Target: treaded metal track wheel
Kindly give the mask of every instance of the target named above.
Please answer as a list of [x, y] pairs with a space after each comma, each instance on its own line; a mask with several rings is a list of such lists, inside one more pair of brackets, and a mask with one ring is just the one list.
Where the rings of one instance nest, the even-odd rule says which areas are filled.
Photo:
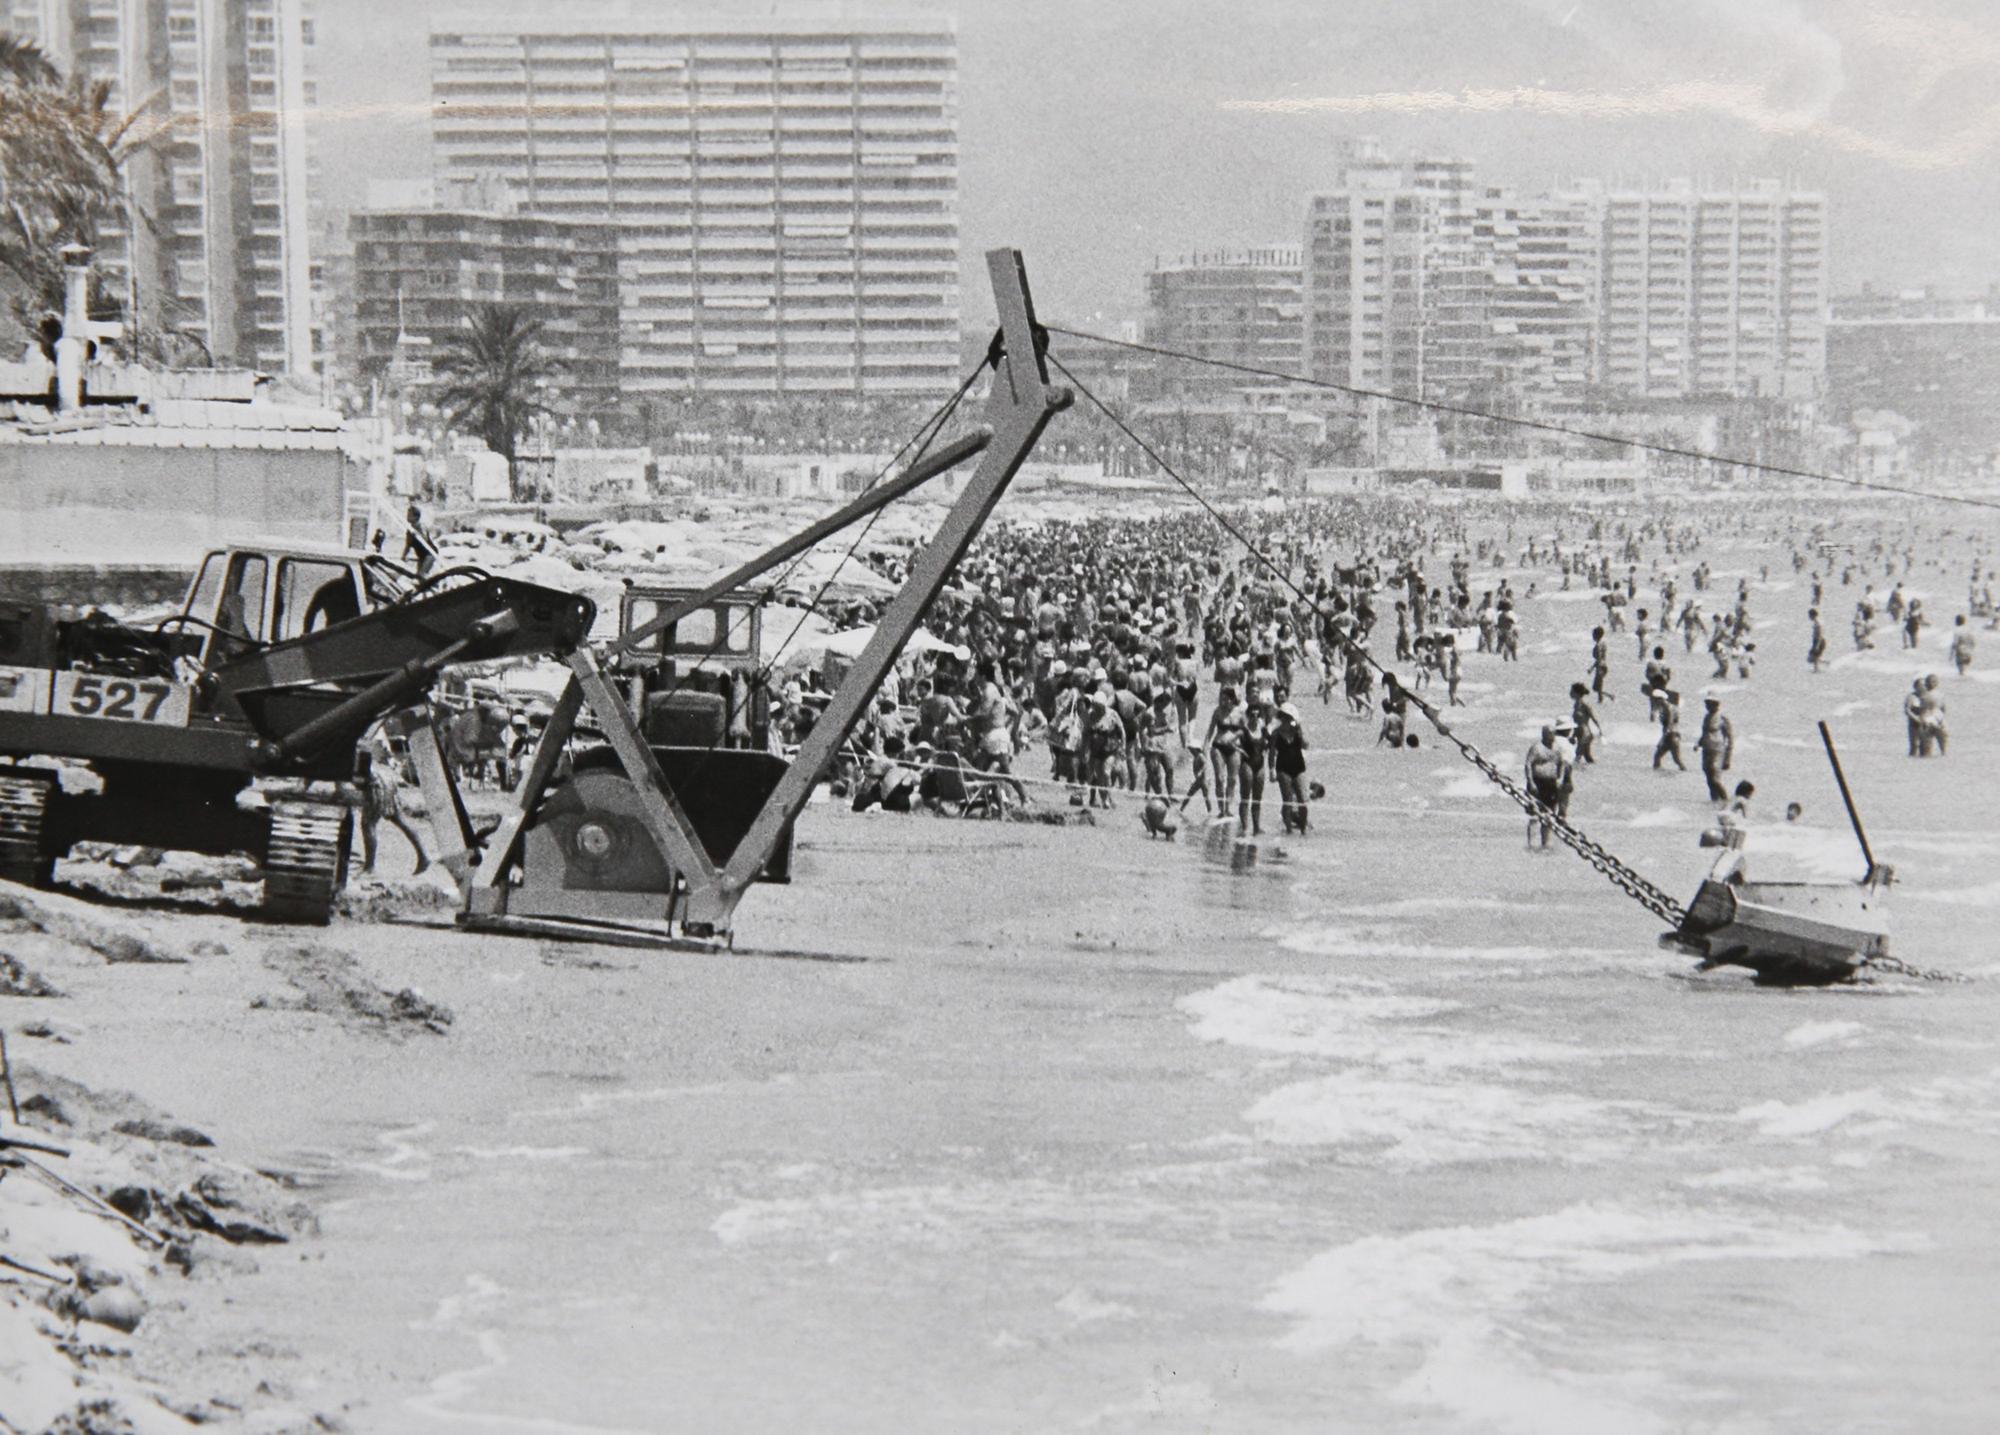
[[263, 914], [272, 921], [323, 926], [330, 921], [334, 899], [343, 884], [353, 820], [351, 811], [343, 804], [288, 801], [272, 806], [269, 840], [264, 870]]
[[52, 884], [55, 854], [47, 850], [42, 829], [49, 802], [58, 785], [54, 774], [14, 769], [0, 770], [0, 878], [34, 887], [46, 887]]

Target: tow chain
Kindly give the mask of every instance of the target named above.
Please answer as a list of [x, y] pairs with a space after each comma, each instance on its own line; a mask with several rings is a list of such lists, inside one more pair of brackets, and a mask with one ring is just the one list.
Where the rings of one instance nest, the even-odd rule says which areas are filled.
[[[1678, 929], [1685, 923], [1687, 912], [1680, 904], [1521, 788], [1467, 742], [1456, 736], [1433, 706], [1396, 682], [1404, 696], [1419, 708], [1435, 729], [1534, 820], [1547, 823], [1564, 843], [1631, 898]], [[1082, 394], [1144, 454], [1179, 485], [1284, 586], [1324, 623], [1330, 617], [1310, 594], [1217, 507], [1066, 367], [1052, 352], [1047, 357], [1075, 389]], [[1864, 963], [1872, 970], [1938, 982], [1970, 982], [1971, 976], [1919, 967], [1882, 955]], [[1390, 670], [1352, 639], [1343, 635], [1338, 638], [1349, 662], [1361, 661], [1386, 680], [1394, 680]], [[1181, 355], [1195, 362], [1238, 368], [1242, 366], [1191, 355]], [[1090, 339], [1074, 330], [1056, 329], [1062, 333]]]
[[1473, 746], [1452, 732], [1433, 706], [1405, 690], [1409, 698], [1444, 738], [1453, 743], [1462, 755], [1508, 795], [1532, 819], [1546, 823], [1561, 841], [1623, 892], [1678, 929], [1687, 917], [1683, 906], [1534, 797], [1506, 775]]
[[1868, 959], [1862, 964], [1866, 970], [1904, 976], [1919, 980], [1950, 983], [1970, 983], [1974, 978], [1963, 973], [1919, 967], [1896, 958], [1880, 955]]

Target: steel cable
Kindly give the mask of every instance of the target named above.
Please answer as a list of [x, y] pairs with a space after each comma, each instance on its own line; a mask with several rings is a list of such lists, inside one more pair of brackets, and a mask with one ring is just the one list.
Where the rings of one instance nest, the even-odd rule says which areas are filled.
[[1736, 457], [1626, 436], [1597, 432], [1524, 415], [1500, 413], [1460, 404], [1355, 386], [1083, 331], [1049, 323], [1050, 333], [1309, 387], [1495, 423], [1632, 448], [1653, 453], [1777, 475], [2000, 511], [2000, 501], [1969, 495], [1934, 492]]
[[[1621, 890], [1655, 914], [1679, 927], [1686, 912], [1675, 900], [1504, 775], [1472, 745], [1456, 735], [1432, 705], [1396, 680], [1392, 672], [1353, 640], [1337, 635], [1350, 662], [1359, 660], [1390, 681], [1462, 755], [1505, 792], [1531, 819], [1546, 823], [1561, 840]], [[1061, 373], [1088, 400], [1215, 519], [1246, 551], [1327, 625], [1330, 615], [1229, 517], [1177, 471], [1051, 352], [1048, 357]]]

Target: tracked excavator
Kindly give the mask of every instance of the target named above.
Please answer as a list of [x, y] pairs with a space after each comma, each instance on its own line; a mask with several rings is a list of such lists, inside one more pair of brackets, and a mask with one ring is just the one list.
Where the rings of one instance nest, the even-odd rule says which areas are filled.
[[[331, 549], [240, 547], [208, 556], [177, 615], [148, 630], [26, 603], [0, 607], [0, 878], [47, 886], [57, 860], [81, 840], [253, 856], [264, 869], [266, 915], [281, 921], [325, 923], [344, 878], [351, 814], [343, 801], [309, 785], [353, 780], [358, 739], [383, 718], [407, 741], [445, 868], [460, 886], [461, 924], [477, 929], [711, 945], [728, 942], [733, 913], [751, 883], [789, 877], [792, 824], [840, 744], [1070, 391], [1052, 384], [1020, 253], [1001, 248], [986, 255], [1000, 323], [985, 360], [992, 373], [981, 423], [705, 588], [658, 594], [623, 615], [621, 636], [600, 655], [585, 646], [594, 606], [574, 595], [465, 568], [419, 578], [380, 556]], [[761, 740], [769, 718], [753, 662], [704, 661], [704, 649], [756, 654], [757, 579], [972, 458], [979, 459], [809, 737], [789, 762]], [[573, 673], [498, 823], [475, 824], [456, 785], [427, 696], [448, 666], [526, 656], [562, 658]]]
[[0, 604], [0, 879], [50, 886], [57, 861], [80, 842], [141, 845], [218, 855], [245, 853], [262, 866], [264, 915], [276, 921], [324, 925], [344, 879], [352, 813], [335, 785], [355, 778], [357, 741], [372, 723], [421, 699], [450, 664], [528, 655], [564, 656], [582, 644], [594, 614], [588, 599], [463, 568], [421, 578], [378, 556], [319, 546], [236, 546], [206, 556], [177, 615], [145, 628], [37, 603]]

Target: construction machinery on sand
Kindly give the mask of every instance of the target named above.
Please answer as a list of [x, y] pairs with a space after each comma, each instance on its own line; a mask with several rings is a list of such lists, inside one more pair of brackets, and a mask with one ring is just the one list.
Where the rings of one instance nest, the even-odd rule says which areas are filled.
[[589, 601], [556, 590], [459, 569], [421, 578], [380, 557], [326, 546], [235, 546], [206, 556], [178, 613], [146, 628], [38, 603], [0, 607], [0, 878], [46, 887], [58, 860], [80, 842], [139, 845], [219, 855], [244, 852], [263, 868], [265, 915], [277, 921], [325, 923], [345, 875], [352, 809], [334, 785], [354, 778], [357, 740], [377, 719], [423, 696], [443, 669], [454, 663], [569, 652], [582, 642], [595, 612]]
[[[700, 588], [628, 588], [617, 638], [599, 652], [586, 646], [594, 605], [571, 594], [461, 566], [419, 576], [378, 555], [293, 546], [232, 548], [208, 556], [178, 613], [148, 630], [32, 604], [0, 605], [0, 878], [45, 886], [59, 857], [84, 840], [253, 856], [264, 868], [264, 912], [278, 921], [325, 922], [344, 878], [351, 812], [337, 785], [355, 778], [359, 738], [381, 720], [408, 746], [446, 870], [458, 886], [461, 925], [479, 930], [708, 946], [729, 942], [734, 912], [752, 882], [790, 880], [793, 821], [1052, 417], [1072, 402], [1071, 389], [1050, 384], [1047, 333], [1036, 320], [1020, 254], [1004, 248], [987, 254], [1000, 324], [983, 365], [992, 370], [981, 422], [772, 548]], [[1776, 983], [1843, 981], [1873, 970], [1932, 976], [1889, 957], [1883, 901], [1889, 872], [1873, 863], [1860, 883], [1748, 883], [1737, 831], [1692, 903], [1684, 907], [1501, 773], [1420, 698], [1411, 699], [1443, 737], [1539, 822], [1672, 928], [1665, 941], [1714, 965], [1739, 964]], [[970, 458], [979, 460], [794, 756], [774, 752], [760, 628], [772, 571]], [[530, 656], [560, 658], [570, 675], [500, 816], [475, 824], [447, 759], [430, 690], [452, 665]], [[1829, 738], [1828, 752], [1866, 855], [1867, 845]]]
[[[986, 359], [992, 373], [982, 422], [772, 549], [700, 589], [628, 594], [620, 636], [601, 656], [585, 646], [595, 607], [580, 596], [459, 566], [419, 576], [379, 555], [295, 545], [233, 547], [207, 556], [176, 615], [148, 629], [32, 603], [0, 606], [0, 878], [43, 887], [79, 841], [252, 856], [264, 869], [264, 914], [277, 921], [325, 923], [345, 876], [352, 807], [339, 785], [355, 779], [359, 739], [380, 720], [406, 740], [440, 847], [438, 859], [460, 887], [462, 924], [480, 929], [715, 943], [727, 940], [733, 912], [752, 881], [789, 878], [792, 824], [831, 758], [1069, 391], [1051, 384], [1020, 254], [1003, 248], [987, 254], [1000, 324]], [[759, 651], [757, 578], [976, 455], [980, 460], [793, 760], [770, 751], [768, 698], [753, 668]], [[532, 656], [563, 659], [572, 673], [498, 823], [474, 824], [447, 760], [429, 693], [450, 666]]]

